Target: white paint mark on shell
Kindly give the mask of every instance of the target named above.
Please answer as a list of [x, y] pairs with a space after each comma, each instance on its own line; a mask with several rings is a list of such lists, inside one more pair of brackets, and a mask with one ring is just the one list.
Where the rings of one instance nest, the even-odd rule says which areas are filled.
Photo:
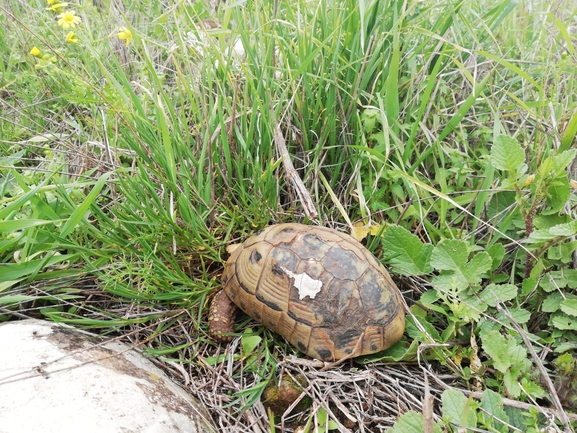
[[301, 274], [296, 274], [285, 268], [281, 266], [281, 268], [289, 277], [294, 278], [294, 285], [299, 292], [299, 299], [302, 300], [308, 295], [312, 300], [319, 293], [322, 287], [322, 281], [313, 279], [309, 275], [305, 273]]

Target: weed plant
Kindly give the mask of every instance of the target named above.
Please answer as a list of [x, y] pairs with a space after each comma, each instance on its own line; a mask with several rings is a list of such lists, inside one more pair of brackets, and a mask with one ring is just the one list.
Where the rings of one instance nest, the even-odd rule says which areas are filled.
[[[194, 384], [190, 390], [211, 407], [221, 431], [270, 431], [304, 425], [311, 431], [437, 431], [542, 431], [546, 428], [576, 428], [577, 360], [577, 241], [575, 137], [577, 132], [577, 10], [572, 2], [493, 0], [447, 2], [379, 0], [262, 1], [252, 0], [225, 3], [104, 0], [78, 3], [9, 0], [0, 8], [0, 321], [36, 316], [105, 333], [119, 333], [158, 358], [184, 364]], [[405, 295], [409, 310], [405, 338], [391, 349], [338, 368], [339, 374], [357, 378], [366, 370], [379, 379], [356, 389], [359, 402], [343, 397], [358, 423], [349, 428], [319, 383], [334, 383], [313, 366], [298, 371], [308, 381], [312, 407], [287, 419], [262, 412], [259, 400], [264, 389], [300, 354], [245, 317], [236, 325], [240, 337], [229, 348], [219, 347], [207, 337], [205, 319], [209, 300], [218, 288], [227, 245], [271, 223], [290, 221], [324, 225], [353, 232], [391, 271]], [[362, 393], [382, 391], [387, 363], [411, 365], [411, 375], [433, 379], [434, 414], [427, 418], [425, 403], [406, 400], [392, 415], [378, 402], [368, 409]], [[320, 214], [310, 221], [285, 176], [272, 136], [277, 124], [284, 133], [293, 162]], [[212, 383], [205, 395], [198, 384], [216, 371], [227, 376], [227, 385]]]

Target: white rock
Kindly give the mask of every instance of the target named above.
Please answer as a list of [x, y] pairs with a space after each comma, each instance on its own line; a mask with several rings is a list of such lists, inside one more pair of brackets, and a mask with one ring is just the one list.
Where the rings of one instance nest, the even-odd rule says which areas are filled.
[[185, 432], [195, 433], [214, 432], [209, 416], [199, 402], [167, 378], [165, 374], [140, 354], [124, 344], [110, 341], [72, 328], [40, 320], [26, 320], [0, 324], [0, 433], [118, 433], [168, 433]]

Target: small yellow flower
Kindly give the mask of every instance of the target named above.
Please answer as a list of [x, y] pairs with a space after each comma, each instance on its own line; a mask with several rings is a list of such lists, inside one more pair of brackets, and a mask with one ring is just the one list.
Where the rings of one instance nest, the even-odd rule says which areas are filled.
[[41, 51], [35, 46], [31, 49], [30, 53], [32, 56], [39, 57], [41, 55]]
[[81, 18], [80, 17], [75, 15], [76, 11], [67, 11], [57, 16], [59, 17], [58, 25], [59, 25], [64, 29], [70, 28], [75, 28], [76, 25], [82, 22]]
[[121, 28], [121, 32], [119, 33], [118, 34], [118, 38], [121, 40], [125, 40], [125, 44], [127, 47], [131, 43], [133, 38], [132, 34], [130, 30], [126, 28]]
[[72, 31], [68, 33], [66, 37], [66, 41], [69, 43], [77, 43], [79, 42], [75, 34]]
[[57, 12], [61, 12], [63, 8], [64, 7], [68, 6], [68, 3], [64, 2], [62, 3], [57, 3], [53, 4], [47, 8], [47, 10], [51, 10]]
[[58, 2], [58, 0], [47, 0], [47, 2], [49, 5], [53, 5], [53, 4]]

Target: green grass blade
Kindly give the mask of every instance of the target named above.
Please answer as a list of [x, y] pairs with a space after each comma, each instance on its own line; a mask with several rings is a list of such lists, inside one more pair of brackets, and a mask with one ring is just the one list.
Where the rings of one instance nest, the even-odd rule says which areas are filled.
[[476, 85], [474, 91], [464, 102], [443, 129], [435, 141], [435, 145], [428, 147], [413, 164], [408, 171], [409, 174], [413, 173], [416, 168], [436, 149], [439, 143], [443, 140], [456, 128], [477, 99], [482, 93], [492, 74], [487, 74], [480, 83]]
[[26, 229], [28, 228], [41, 226], [58, 223], [65, 220], [54, 220], [56, 221], [48, 220], [39, 220], [31, 219], [29, 220], [12, 220], [4, 221], [0, 222], [0, 233], [8, 233]]
[[64, 237], [68, 236], [85, 216], [94, 202], [99, 196], [102, 189], [105, 185], [111, 173], [104, 173], [98, 180], [90, 192], [86, 197], [82, 204], [75, 209], [61, 229], [60, 236]]
[[573, 114], [573, 115], [567, 126], [563, 135], [559, 149], [559, 153], [570, 149], [577, 133], [577, 109]]

